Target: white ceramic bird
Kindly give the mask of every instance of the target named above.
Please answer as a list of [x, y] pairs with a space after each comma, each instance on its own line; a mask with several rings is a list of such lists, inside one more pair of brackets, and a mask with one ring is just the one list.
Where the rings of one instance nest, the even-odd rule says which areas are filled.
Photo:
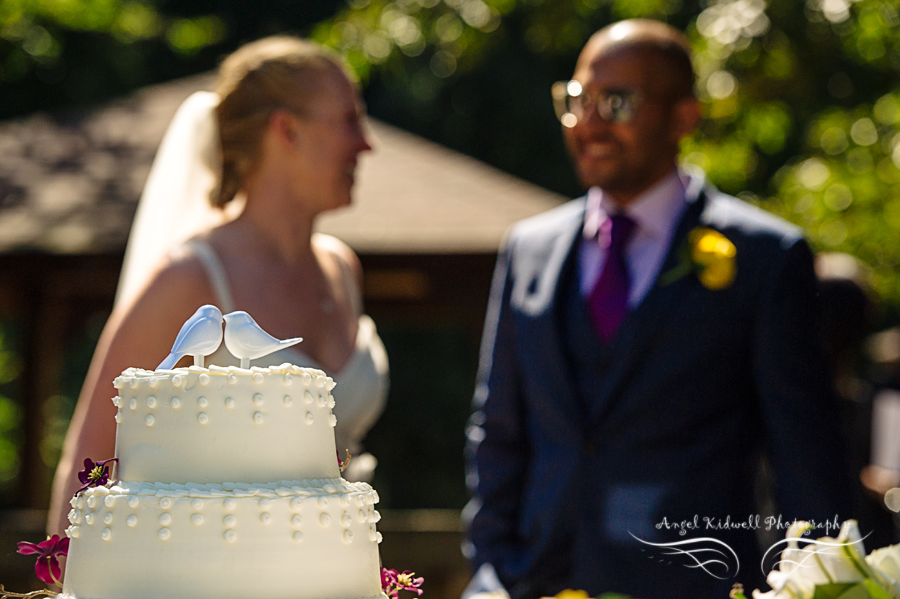
[[184, 324], [179, 332], [169, 354], [156, 369], [172, 369], [180, 358], [186, 355], [193, 356], [195, 365], [203, 367], [205, 356], [214, 353], [221, 343], [223, 338], [223, 332], [222, 328], [223, 316], [220, 310], [215, 306], [208, 304], [200, 307]]
[[249, 314], [243, 311], [235, 311], [223, 316], [225, 323], [224, 341], [227, 348], [233, 355], [241, 360], [241, 368], [248, 369], [250, 360], [256, 359], [301, 342], [302, 338], [279, 340], [271, 336], [260, 327]]

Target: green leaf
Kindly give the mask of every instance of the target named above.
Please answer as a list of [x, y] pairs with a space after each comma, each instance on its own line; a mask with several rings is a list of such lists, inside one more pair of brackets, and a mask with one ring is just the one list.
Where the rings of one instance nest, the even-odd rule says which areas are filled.
[[890, 594], [873, 578], [866, 578], [863, 582], [869, 594], [872, 599], [892, 599]]
[[819, 585], [815, 587], [815, 592], [812, 599], [852, 599], [850, 598], [856, 599], [855, 596], [845, 595], [848, 592], [859, 585], [851, 583], [830, 583], [832, 584]]

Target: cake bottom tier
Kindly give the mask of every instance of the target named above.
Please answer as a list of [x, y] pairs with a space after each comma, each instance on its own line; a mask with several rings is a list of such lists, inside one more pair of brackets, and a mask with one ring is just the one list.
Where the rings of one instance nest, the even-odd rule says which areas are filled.
[[381, 537], [374, 526], [380, 517], [373, 507], [379, 498], [369, 485], [336, 479], [308, 481], [285, 481], [263, 485], [229, 484], [185, 485], [133, 482], [89, 489], [74, 498], [67, 535], [71, 538], [62, 597], [81, 599], [245, 599], [264, 597], [268, 599], [345, 599], [382, 598], [378, 546]]

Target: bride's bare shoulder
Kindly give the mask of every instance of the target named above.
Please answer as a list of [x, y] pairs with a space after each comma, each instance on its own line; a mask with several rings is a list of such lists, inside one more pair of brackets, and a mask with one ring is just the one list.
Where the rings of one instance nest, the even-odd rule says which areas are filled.
[[353, 250], [344, 242], [337, 238], [330, 235], [319, 233], [315, 233], [312, 238], [312, 243], [315, 248], [326, 252], [344, 263], [350, 270], [358, 281], [362, 276], [362, 268], [359, 259]]
[[173, 302], [180, 304], [199, 306], [214, 301], [214, 293], [202, 263], [196, 254], [186, 249], [179, 249], [168, 256], [151, 275], [146, 286], [138, 296], [136, 303], [142, 303], [149, 306], [164, 305]]

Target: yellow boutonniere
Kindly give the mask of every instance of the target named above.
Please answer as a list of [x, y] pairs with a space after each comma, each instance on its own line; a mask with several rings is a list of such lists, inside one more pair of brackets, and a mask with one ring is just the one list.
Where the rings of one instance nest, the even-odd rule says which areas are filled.
[[735, 247], [730, 240], [717, 231], [703, 227], [698, 227], [691, 231], [681, 252], [680, 264], [663, 274], [660, 279], [660, 285], [667, 285], [676, 281], [691, 273], [695, 274], [703, 286], [711, 290], [718, 290], [726, 288], [733, 283], [736, 273], [735, 257], [736, 253]]

